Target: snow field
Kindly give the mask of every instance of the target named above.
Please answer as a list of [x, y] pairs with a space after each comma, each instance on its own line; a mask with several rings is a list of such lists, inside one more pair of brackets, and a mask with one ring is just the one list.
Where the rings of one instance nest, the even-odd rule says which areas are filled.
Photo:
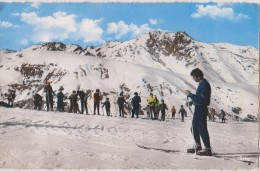
[[[94, 115], [85, 115], [66, 113], [51, 112], [4, 108], [0, 107], [0, 168], [29, 169], [135, 169], [235, 169], [257, 169], [257, 158], [247, 158], [250, 162], [254, 162], [249, 165], [241, 160], [246, 158], [226, 158], [202, 157], [186, 154], [185, 151], [193, 145], [193, 139], [190, 131], [191, 119], [189, 114], [182, 123], [179, 119], [169, 119], [167, 115], [165, 122], [146, 120], [148, 119], [125, 118], [100, 116]], [[221, 124], [219, 120], [216, 122], [208, 122], [209, 133], [213, 150], [218, 153], [244, 153], [257, 152], [257, 130], [258, 126], [256, 123], [236, 122], [228, 120], [226, 124]], [[182, 151], [178, 153], [167, 153], [162, 151], [152, 150], [148, 150], [140, 148], [136, 145], [141, 145], [156, 148]]]

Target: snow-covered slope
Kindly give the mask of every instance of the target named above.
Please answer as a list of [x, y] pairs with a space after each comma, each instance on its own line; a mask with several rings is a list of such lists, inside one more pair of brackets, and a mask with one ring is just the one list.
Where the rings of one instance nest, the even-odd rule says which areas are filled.
[[[208, 122], [208, 127], [210, 135], [212, 148], [215, 153], [222, 154], [222, 157], [202, 157], [186, 153], [186, 149], [193, 145], [193, 140], [190, 132], [191, 118], [190, 113], [183, 123], [180, 120], [168, 119], [168, 115], [165, 122], [153, 121], [145, 119], [109, 117], [105, 117], [94, 115], [82, 115], [76, 114], [38, 111], [18, 109], [13, 109], [0, 107], [0, 168], [27, 169], [128, 169], [143, 169], [200, 170], [246, 170], [253, 169], [257, 170], [258, 164], [258, 159], [256, 154], [258, 150], [257, 140], [258, 125], [255, 123], [249, 123], [227, 120], [227, 124], [223, 124], [216, 122]], [[139, 148], [143, 146], [153, 148], [149, 149]]]
[[[182, 90], [189, 89], [194, 93], [197, 86], [189, 75], [192, 69], [198, 67], [203, 70], [212, 87], [212, 92], [211, 107], [215, 107], [218, 112], [221, 108], [230, 113], [233, 106], [243, 108], [239, 117], [244, 118], [249, 114], [257, 117], [257, 109], [258, 105], [257, 94], [257, 87], [259, 74], [258, 67], [258, 51], [252, 47], [242, 47], [224, 43], [212, 44], [208, 44], [196, 41], [184, 32], [171, 33], [155, 32], [150, 32], [135, 39], [124, 42], [109, 42], [99, 47], [89, 47], [83, 48], [77, 45], [67, 45], [60, 43], [46, 43], [42, 45], [35, 45], [19, 52], [5, 51], [0, 51], [0, 92], [5, 93], [10, 87], [16, 89], [18, 94], [16, 102], [21, 102], [32, 97], [36, 91], [43, 95], [42, 87], [44, 80], [49, 79], [53, 80], [53, 89], [57, 91], [60, 86], [64, 86], [67, 97], [79, 84], [83, 90], [93, 91], [98, 88], [103, 92], [105, 97], [109, 97], [111, 102], [115, 103], [119, 91], [124, 91], [128, 101], [136, 90], [142, 97], [142, 107], [146, 107], [146, 99], [150, 92], [156, 94], [159, 99], [164, 98], [169, 107], [174, 105], [178, 107], [185, 102], [185, 96]], [[24, 102], [19, 104], [26, 108], [30, 108]], [[116, 106], [112, 106], [112, 112], [115, 112]], [[91, 105], [92, 100], [91, 97], [89, 100]]]

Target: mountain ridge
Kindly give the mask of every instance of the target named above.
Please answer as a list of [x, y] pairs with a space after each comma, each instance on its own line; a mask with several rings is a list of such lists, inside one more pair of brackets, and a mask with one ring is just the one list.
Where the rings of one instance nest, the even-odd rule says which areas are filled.
[[[182, 89], [188, 89], [195, 91], [196, 85], [189, 75], [192, 69], [199, 67], [204, 71], [205, 77], [211, 82], [213, 91], [212, 98], [212, 106], [219, 110], [222, 108], [229, 111], [233, 107], [241, 106], [244, 112], [241, 116], [245, 117], [251, 113], [256, 117], [257, 109], [257, 88], [259, 72], [257, 64], [259, 60], [257, 57], [258, 53], [255, 48], [237, 46], [223, 43], [215, 44], [210, 44], [199, 42], [188, 36], [185, 32], [175, 33], [152, 32], [148, 33], [126, 42], [109, 42], [97, 47], [89, 47], [83, 48], [74, 44], [67, 45], [59, 42], [46, 43], [42, 45], [35, 45], [20, 51], [14, 52], [10, 52], [0, 51], [0, 70], [1, 82], [0, 93], [4, 93], [10, 88], [18, 90], [17, 103], [31, 98], [34, 93], [38, 92], [43, 95], [43, 90], [36, 87], [41, 87], [45, 80], [49, 79], [53, 79], [53, 87], [56, 91], [60, 86], [64, 86], [66, 97], [79, 85], [85, 90], [92, 92], [99, 87], [107, 96], [114, 100], [117, 92], [124, 91], [128, 101], [135, 91], [139, 92], [143, 96], [148, 97], [150, 92], [154, 92], [158, 97], [166, 99], [168, 104], [178, 106], [184, 103], [185, 96]], [[240, 100], [241, 96], [250, 98], [247, 102]], [[28, 104], [23, 104], [21, 107], [29, 108]], [[142, 106], [145, 106], [145, 99], [143, 99]], [[253, 112], [245, 112], [252, 109]], [[7, 76], [12, 74], [12, 78]], [[250, 91], [245, 90], [250, 87]]]

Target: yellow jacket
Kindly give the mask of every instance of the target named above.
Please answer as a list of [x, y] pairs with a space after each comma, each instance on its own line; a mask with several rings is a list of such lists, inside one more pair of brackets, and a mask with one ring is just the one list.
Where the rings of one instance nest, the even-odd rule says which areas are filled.
[[149, 106], [155, 106], [156, 100], [154, 97], [149, 97], [147, 100]]

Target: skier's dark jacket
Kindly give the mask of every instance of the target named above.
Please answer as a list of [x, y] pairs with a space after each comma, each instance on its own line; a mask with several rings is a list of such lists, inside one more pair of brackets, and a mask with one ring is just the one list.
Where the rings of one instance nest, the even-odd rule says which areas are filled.
[[161, 103], [160, 105], [160, 109], [161, 111], [165, 111], [166, 108], [168, 111], [168, 108], [166, 104], [165, 103]]
[[73, 105], [77, 104], [77, 99], [78, 101], [77, 96], [76, 94], [71, 94], [69, 98], [72, 105], [73, 103]]
[[125, 97], [122, 96], [118, 97], [118, 98], [117, 102], [119, 106], [120, 104], [121, 106], [125, 104], [123, 103], [127, 103], [124, 98]]
[[34, 96], [34, 100], [40, 103], [42, 103], [42, 98], [39, 94], [35, 94]]
[[83, 101], [86, 95], [86, 93], [82, 91], [77, 91], [77, 95], [79, 96], [81, 101]]
[[178, 113], [182, 115], [183, 115], [187, 114], [186, 110], [183, 108], [181, 108]]
[[57, 99], [61, 100], [62, 101], [63, 101], [64, 95], [62, 92], [58, 92], [60, 93], [57, 93]]
[[44, 87], [44, 91], [46, 94], [47, 92], [49, 96], [50, 95], [54, 94], [53, 90], [51, 86], [52, 85], [47, 85]]
[[111, 105], [109, 101], [105, 101], [102, 107], [106, 106], [105, 107], [106, 109], [110, 109], [110, 107]]
[[208, 115], [208, 108], [207, 108], [210, 104], [211, 91], [211, 87], [207, 80], [206, 79], [202, 79], [199, 83], [197, 90], [195, 95], [191, 93], [187, 96], [190, 97], [192, 99], [193, 103], [195, 106], [195, 110], [194, 115]]
[[141, 100], [140, 96], [137, 95], [132, 98], [132, 102], [131, 102], [134, 108], [138, 108], [139, 106], [139, 102], [140, 104]]

